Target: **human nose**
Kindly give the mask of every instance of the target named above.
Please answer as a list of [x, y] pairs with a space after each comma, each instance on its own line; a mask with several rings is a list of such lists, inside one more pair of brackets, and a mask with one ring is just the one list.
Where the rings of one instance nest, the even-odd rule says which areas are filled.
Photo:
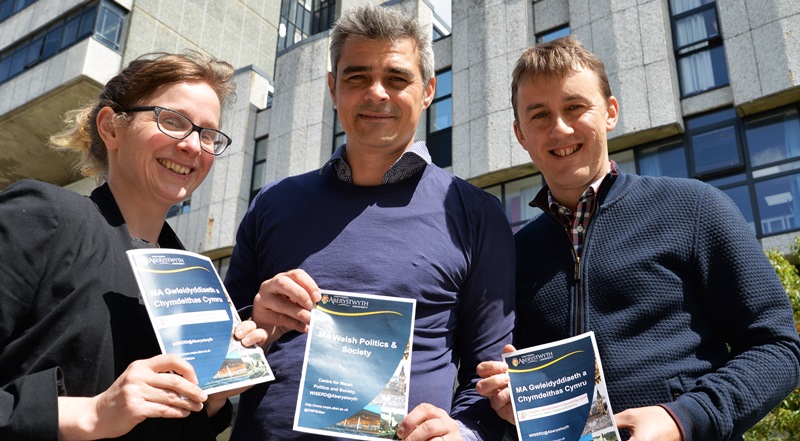
[[370, 86], [367, 91], [366, 99], [372, 101], [382, 101], [388, 99], [388, 95], [386, 89], [383, 85], [381, 81], [374, 81]]
[[200, 130], [192, 130], [188, 135], [179, 142], [178, 148], [192, 155], [199, 155], [203, 151], [202, 147], [200, 135]]
[[571, 122], [564, 118], [564, 116], [557, 113], [554, 117], [552, 131], [553, 137], [570, 135], [575, 131], [572, 127]]

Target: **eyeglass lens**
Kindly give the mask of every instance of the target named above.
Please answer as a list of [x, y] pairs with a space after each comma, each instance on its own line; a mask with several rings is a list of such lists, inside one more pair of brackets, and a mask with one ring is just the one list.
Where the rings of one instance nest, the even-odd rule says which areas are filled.
[[[164, 133], [175, 138], [180, 139], [186, 138], [193, 130], [193, 123], [182, 115], [168, 109], [161, 109], [158, 115], [157, 121], [159, 126]], [[227, 148], [227, 141], [225, 137], [221, 132], [210, 129], [202, 129], [200, 132], [200, 139], [203, 146], [216, 154]]]

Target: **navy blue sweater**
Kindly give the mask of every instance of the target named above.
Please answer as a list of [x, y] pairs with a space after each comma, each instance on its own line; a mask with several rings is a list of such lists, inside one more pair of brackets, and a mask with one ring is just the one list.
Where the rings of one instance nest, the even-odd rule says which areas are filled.
[[[611, 403], [616, 413], [628, 408], [664, 404], [684, 429], [687, 441], [736, 440], [798, 385], [800, 378], [800, 346], [787, 296], [761, 247], [733, 202], [718, 189], [696, 180], [646, 177], [623, 174], [605, 179], [598, 194], [598, 204], [587, 231], [587, 238], [576, 278], [576, 259], [566, 230], [548, 213], [539, 215], [516, 234], [518, 319], [515, 335], [517, 347], [524, 347], [594, 330], [606, 374]], [[545, 190], [534, 201], [540, 208], [546, 206]]]
[[[417, 300], [410, 383], [409, 410], [426, 401], [447, 411], [485, 439], [498, 439], [505, 426], [486, 401], [475, 393], [475, 366], [483, 360], [496, 359], [510, 340], [514, 320], [513, 285], [514, 248], [510, 227], [496, 198], [432, 165], [423, 171], [396, 184], [366, 187], [348, 184], [337, 179], [332, 167], [281, 180], [264, 188], [253, 202], [240, 226], [225, 283], [238, 308], [251, 304], [260, 284], [277, 273], [301, 267], [317, 282], [319, 288], [412, 298]], [[242, 395], [232, 440], [332, 439], [292, 431], [306, 335], [291, 332], [272, 345], [267, 356], [277, 380], [251, 389]], [[454, 398], [453, 389], [456, 376], [459, 385]]]

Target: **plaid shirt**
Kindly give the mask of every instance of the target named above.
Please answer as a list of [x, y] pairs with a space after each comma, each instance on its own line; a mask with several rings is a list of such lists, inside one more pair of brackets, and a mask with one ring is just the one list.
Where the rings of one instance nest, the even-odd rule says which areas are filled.
[[[400, 182], [410, 177], [427, 166], [432, 163], [431, 158], [424, 141], [418, 141], [411, 145], [383, 176], [381, 184], [391, 184]], [[352, 171], [347, 161], [346, 152], [346, 144], [342, 144], [334, 153], [329, 160], [323, 166], [320, 170], [321, 175], [327, 167], [332, 164], [336, 172], [337, 177], [341, 180], [348, 183], [353, 183], [352, 176]]]
[[585, 190], [579, 198], [576, 208], [574, 212], [558, 203], [552, 196], [548, 190], [548, 204], [551, 211], [555, 216], [570, 233], [571, 240], [577, 256], [581, 257], [587, 229], [595, 207], [596, 197], [597, 192], [602, 182], [607, 175], [619, 175], [617, 167], [614, 161], [610, 161], [610, 168], [608, 173], [595, 181]]

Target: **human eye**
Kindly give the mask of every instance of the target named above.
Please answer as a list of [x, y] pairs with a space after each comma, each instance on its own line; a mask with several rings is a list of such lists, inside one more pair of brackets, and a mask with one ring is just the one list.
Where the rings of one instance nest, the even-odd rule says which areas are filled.
[[532, 120], [536, 120], [541, 119], [547, 116], [548, 114], [548, 112], [542, 111], [538, 111], [540, 112], [535, 112], [530, 115], [530, 119]]
[[159, 123], [166, 129], [178, 131], [184, 131], [190, 127], [190, 122], [184, 117], [176, 113], [167, 111], [162, 111], [159, 117]]
[[203, 144], [211, 146], [217, 144], [221, 142], [217, 133], [210, 130], [203, 130], [201, 133], [201, 140]]
[[358, 82], [362, 82], [366, 80], [366, 75], [362, 74], [353, 74], [345, 77], [344, 80], [347, 82], [355, 83]]

